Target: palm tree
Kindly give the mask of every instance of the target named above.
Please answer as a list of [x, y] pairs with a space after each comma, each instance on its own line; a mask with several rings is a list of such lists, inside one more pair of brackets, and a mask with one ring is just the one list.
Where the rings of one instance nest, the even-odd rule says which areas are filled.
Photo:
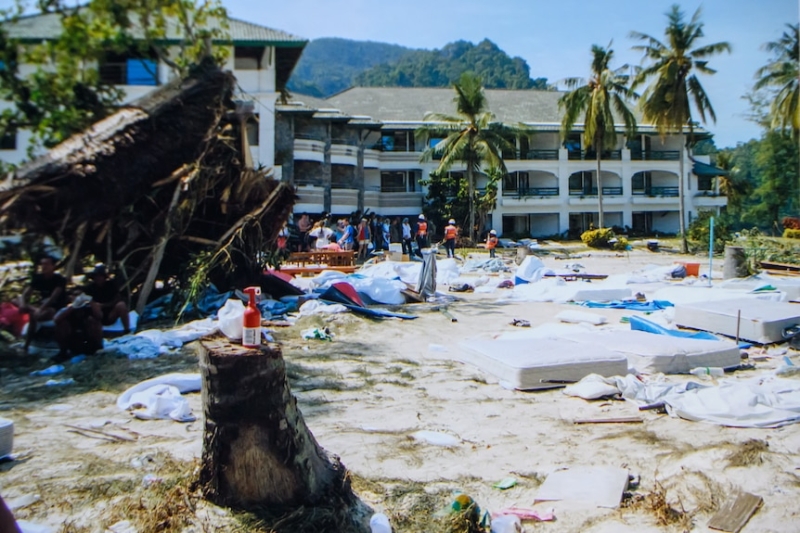
[[452, 85], [456, 93], [455, 100], [457, 116], [453, 116], [437, 113], [427, 113], [423, 120], [432, 124], [419, 128], [415, 134], [421, 139], [444, 138], [434, 146], [428, 147], [422, 154], [421, 161], [430, 161], [434, 155], [441, 157], [436, 173], [440, 174], [449, 171], [455, 163], [465, 163], [469, 202], [469, 236], [474, 242], [475, 236], [475, 179], [485, 162], [490, 167], [498, 167], [505, 175], [506, 169], [502, 156], [502, 149], [515, 149], [506, 138], [517, 133], [518, 129], [494, 122], [495, 117], [488, 109], [486, 98], [480, 78], [472, 73], [463, 73], [458, 81]]
[[775, 55], [773, 60], [756, 72], [757, 81], [755, 85], [755, 89], [771, 88], [778, 89], [770, 109], [771, 127], [782, 130], [788, 128], [796, 138], [800, 129], [800, 116], [798, 112], [798, 102], [800, 90], [798, 63], [800, 59], [798, 37], [800, 25], [787, 24], [789, 31], [784, 33], [777, 41], [766, 43], [763, 48]]
[[[685, 151], [693, 141], [694, 123], [692, 119], [692, 103], [705, 124], [707, 114], [715, 123], [716, 116], [708, 96], [693, 71], [710, 75], [716, 72], [708, 66], [708, 57], [724, 52], [730, 52], [731, 48], [727, 41], [696, 47], [697, 41], [704, 36], [702, 29], [704, 24], [699, 21], [701, 11], [699, 7], [687, 24], [684, 20], [684, 14], [676, 3], [667, 14], [668, 22], [665, 32], [666, 44], [647, 34], [631, 32], [630, 37], [647, 42], [632, 49], [641, 51], [650, 64], [639, 71], [634, 81], [634, 88], [650, 78], [654, 79], [644, 92], [640, 101], [644, 121], [655, 125], [662, 138], [669, 132], [678, 132], [681, 138], [679, 192], [680, 231], [682, 236], [682, 253], [688, 253], [688, 247], [685, 228], [684, 169], [685, 163]], [[688, 138], [684, 132], [688, 128]]]
[[626, 135], [630, 138], [636, 133], [636, 119], [626, 103], [626, 99], [635, 99], [639, 97], [627, 86], [630, 77], [622, 73], [628, 66], [613, 70], [608, 65], [613, 57], [610, 42], [607, 50], [597, 45], [592, 46], [593, 59], [591, 69], [591, 78], [587, 81], [580, 78], [569, 78], [564, 81], [566, 87], [573, 90], [559, 98], [559, 107], [565, 111], [561, 125], [561, 134], [563, 141], [567, 138], [580, 114], [584, 114], [584, 136], [587, 147], [594, 147], [596, 154], [596, 164], [599, 214], [599, 227], [604, 228], [603, 193], [602, 189], [601, 160], [605, 146], [616, 146], [617, 138], [615, 123], [615, 115], [624, 121]]

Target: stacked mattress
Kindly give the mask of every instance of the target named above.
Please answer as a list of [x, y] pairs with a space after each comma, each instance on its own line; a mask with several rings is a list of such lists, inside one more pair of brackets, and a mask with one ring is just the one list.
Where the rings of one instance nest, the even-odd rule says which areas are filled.
[[12, 453], [13, 445], [14, 424], [11, 420], [0, 418], [0, 458], [6, 457]]
[[505, 386], [521, 390], [545, 389], [553, 386], [553, 381], [577, 381], [590, 374], [598, 374], [603, 376], [626, 375], [629, 368], [641, 373], [687, 373], [696, 367], [728, 367], [740, 364], [740, 351], [733, 342], [682, 338], [630, 330], [583, 331], [576, 327], [572, 333], [558, 332], [558, 336], [480, 340], [461, 343], [458, 358], [462, 362], [473, 365], [494, 376]]
[[[800, 325], [800, 305], [749, 298], [731, 299], [732, 300], [709, 301], [676, 306], [674, 322], [678, 325], [728, 336], [735, 337], [738, 329], [740, 339], [762, 344], [785, 341], [784, 330]], [[741, 311], [741, 319], [736, 317]]]
[[627, 373], [628, 363], [624, 355], [599, 346], [591, 346], [564, 338], [539, 338], [535, 339], [518, 339], [475, 341], [460, 343], [459, 361], [476, 366], [499, 379], [504, 386], [521, 390], [533, 390], [553, 387], [553, 383], [546, 383], [541, 380], [558, 380], [577, 381], [591, 373], [595, 373], [604, 376], [623, 375]]

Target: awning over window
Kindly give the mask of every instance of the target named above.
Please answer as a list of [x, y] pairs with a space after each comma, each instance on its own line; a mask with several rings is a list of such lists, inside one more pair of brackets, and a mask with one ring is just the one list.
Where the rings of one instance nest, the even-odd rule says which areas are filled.
[[707, 177], [725, 176], [729, 175], [729, 172], [712, 165], [693, 160], [693, 173], [698, 176]]

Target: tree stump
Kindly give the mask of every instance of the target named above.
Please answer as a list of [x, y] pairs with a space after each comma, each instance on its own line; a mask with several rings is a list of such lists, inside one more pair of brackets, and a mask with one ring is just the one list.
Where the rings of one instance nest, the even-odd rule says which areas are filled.
[[727, 279], [747, 277], [749, 274], [746, 255], [743, 248], [738, 246], [725, 246], [725, 255], [723, 267], [723, 279]]
[[302, 507], [335, 508], [337, 516], [346, 522], [336, 526], [335, 530], [359, 532], [369, 530], [366, 521], [369, 510], [352, 491], [346, 469], [337, 456], [329, 456], [318, 444], [306, 425], [286, 380], [284, 360], [278, 346], [265, 345], [253, 350], [233, 344], [222, 336], [201, 341], [199, 349], [205, 422], [200, 482], [206, 498], [219, 505], [245, 509], [269, 509], [287, 514]]

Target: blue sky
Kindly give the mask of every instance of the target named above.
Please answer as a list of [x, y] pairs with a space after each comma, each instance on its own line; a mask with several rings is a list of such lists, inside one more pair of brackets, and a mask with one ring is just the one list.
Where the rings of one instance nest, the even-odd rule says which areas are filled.
[[[632, 29], [661, 38], [666, 24], [665, 14], [674, 0], [405, 0], [401, 2], [377, 2], [373, 0], [222, 0], [231, 16], [289, 32], [311, 39], [322, 37], [338, 37], [394, 43], [416, 48], [440, 48], [448, 42], [460, 39], [477, 42], [487, 37], [509, 54], [522, 57], [528, 62], [533, 77], [545, 77], [552, 82], [568, 77], [586, 75], [590, 64], [591, 44], [607, 45], [612, 39], [617, 65], [640, 63], [640, 55], [629, 49], [634, 43], [627, 35]], [[722, 148], [760, 136], [759, 128], [744, 118], [749, 108], [741, 96], [752, 86], [754, 72], [770, 58], [760, 45], [779, 37], [786, 23], [798, 22], [798, 0], [693, 0], [679, 3], [688, 16], [701, 6], [705, 36], [700, 43], [728, 41], [734, 50], [731, 54], [712, 58], [710, 66], [718, 70], [715, 76], [700, 76], [715, 109], [718, 121], [705, 126], [715, 135], [716, 144]]]

